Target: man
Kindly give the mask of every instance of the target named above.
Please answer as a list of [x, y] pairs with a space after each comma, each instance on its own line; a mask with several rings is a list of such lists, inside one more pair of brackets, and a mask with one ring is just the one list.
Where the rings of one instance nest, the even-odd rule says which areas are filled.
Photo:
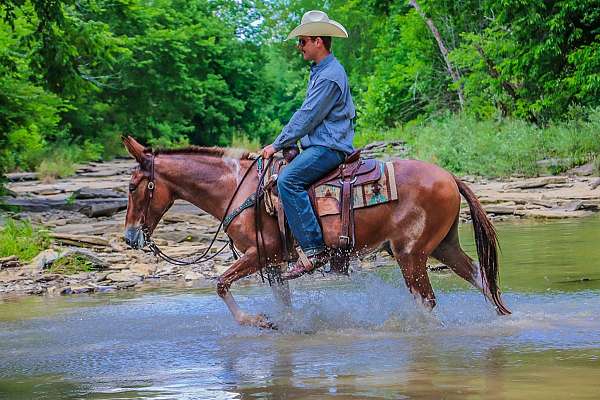
[[332, 36], [347, 38], [348, 34], [343, 26], [330, 18], [322, 11], [310, 11], [305, 13], [300, 24], [288, 35], [288, 39], [298, 37], [298, 48], [302, 53], [305, 60], [312, 62], [306, 97], [300, 109], [296, 112], [273, 143], [262, 149], [261, 154], [264, 158], [269, 158], [276, 152], [290, 146], [294, 146], [298, 139], [303, 150], [279, 175], [277, 183], [280, 198], [292, 232], [302, 250], [298, 261], [289, 272], [283, 275], [283, 279], [293, 279], [322, 266], [328, 262], [329, 256], [323, 238], [322, 232], [312, 207], [307, 190], [312, 184], [340, 165], [353, 150], [352, 144], [354, 133], [352, 121], [355, 116], [355, 109], [350, 92], [347, 76], [343, 67], [331, 53], [331, 40]]

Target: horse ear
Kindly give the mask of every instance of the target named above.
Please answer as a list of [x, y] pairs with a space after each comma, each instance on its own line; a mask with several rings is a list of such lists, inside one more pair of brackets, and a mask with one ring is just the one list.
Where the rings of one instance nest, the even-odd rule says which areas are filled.
[[142, 164], [145, 158], [144, 152], [146, 151], [145, 147], [138, 142], [131, 136], [123, 137], [122, 138], [123, 143], [130, 155], [134, 157], [138, 162], [138, 163]]

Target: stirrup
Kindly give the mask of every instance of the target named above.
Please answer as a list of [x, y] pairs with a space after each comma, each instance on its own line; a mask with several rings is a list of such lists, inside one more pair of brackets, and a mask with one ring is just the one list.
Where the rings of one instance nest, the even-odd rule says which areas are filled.
[[281, 275], [283, 280], [288, 280], [295, 279], [299, 277], [308, 273], [311, 273], [315, 270], [323, 266], [328, 262], [329, 258], [327, 250], [325, 250], [310, 257], [311, 258], [307, 257], [305, 253], [299, 248], [297, 251], [299, 256], [297, 261], [292, 268], [292, 269]]

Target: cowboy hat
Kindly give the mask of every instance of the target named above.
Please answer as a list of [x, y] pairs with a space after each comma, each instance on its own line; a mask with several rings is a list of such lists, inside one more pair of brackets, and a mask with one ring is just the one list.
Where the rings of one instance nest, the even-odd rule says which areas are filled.
[[321, 11], [313, 10], [305, 13], [302, 18], [301, 24], [292, 30], [286, 39], [290, 39], [299, 36], [327, 36], [347, 38], [348, 34], [345, 28], [339, 23], [328, 18], [327, 14]]

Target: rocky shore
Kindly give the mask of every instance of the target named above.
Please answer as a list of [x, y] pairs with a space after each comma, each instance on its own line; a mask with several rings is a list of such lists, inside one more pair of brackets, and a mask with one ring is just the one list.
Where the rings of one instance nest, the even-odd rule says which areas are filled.
[[[81, 167], [75, 176], [51, 182], [39, 182], [34, 174], [10, 174], [8, 187], [13, 195], [2, 199], [5, 204], [19, 205], [21, 211], [0, 214], [0, 225], [8, 217], [30, 220], [34, 224], [46, 227], [52, 240], [52, 246], [27, 264], [12, 256], [0, 260], [0, 295], [48, 294], [54, 295], [112, 291], [127, 288], [142, 288], [151, 286], [178, 285], [201, 287], [213, 287], [215, 279], [233, 262], [233, 255], [228, 249], [210, 261], [186, 267], [174, 266], [158, 259], [151, 254], [127, 248], [122, 238], [127, 198], [127, 187], [131, 170], [136, 164], [131, 160], [121, 159], [106, 163], [94, 163]], [[518, 218], [575, 218], [589, 216], [600, 210], [600, 178], [593, 176], [592, 166], [583, 166], [564, 175], [524, 179], [515, 177], [505, 180], [491, 180], [475, 177], [463, 177], [479, 197], [490, 217], [495, 221]], [[219, 222], [188, 203], [176, 202], [163, 219], [153, 236], [158, 245], [169, 255], [175, 257], [191, 256], [205, 249], [217, 228]], [[61, 258], [75, 257], [86, 262], [88, 270], [84, 272], [70, 273], [53, 268]], [[390, 262], [382, 252], [363, 264], [363, 268]], [[385, 145], [373, 144], [368, 150], [380, 158], [386, 158]], [[468, 208], [461, 209], [461, 217], [465, 222], [469, 219]], [[227, 241], [222, 235], [217, 241], [214, 252]], [[394, 144], [393, 150], [401, 149], [401, 144]], [[250, 280], [261, 279], [253, 276]]]

